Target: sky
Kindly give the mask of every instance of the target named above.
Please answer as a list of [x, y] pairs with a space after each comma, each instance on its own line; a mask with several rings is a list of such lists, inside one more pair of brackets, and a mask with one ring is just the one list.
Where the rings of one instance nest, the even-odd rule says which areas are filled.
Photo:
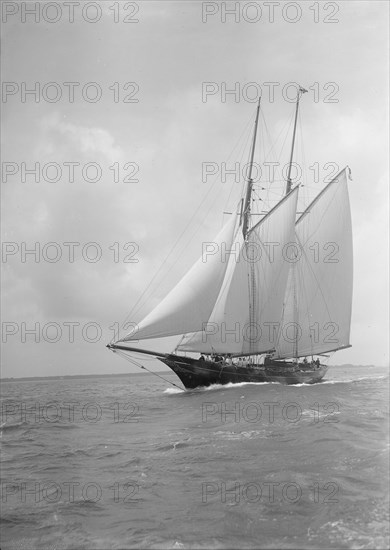
[[[282, 167], [287, 161], [294, 107], [294, 82], [308, 89], [301, 101], [295, 156], [303, 170], [302, 204], [315, 196], [335, 169], [349, 165], [354, 179], [349, 183], [354, 242], [354, 289], [350, 348], [336, 353], [331, 364], [388, 365], [388, 3], [384, 1], [294, 2], [180, 2], [143, 0], [138, 2], [41, 2], [33, 14], [31, 2], [2, 2], [2, 377], [12, 377], [131, 372], [137, 369], [105, 349], [158, 271], [139, 315], [149, 312], [200, 256], [199, 243], [213, 239], [242, 186], [231, 176], [222, 177], [222, 169], [245, 165], [258, 94], [262, 94], [258, 162], [275, 157]], [[283, 195], [282, 182], [263, 198], [268, 209]], [[169, 351], [173, 340], [162, 344], [155, 340], [149, 347]], [[159, 369], [158, 361], [147, 359], [147, 368]], [[268, 138], [279, 152], [270, 157]], [[204, 174], [214, 168], [216, 176]]]

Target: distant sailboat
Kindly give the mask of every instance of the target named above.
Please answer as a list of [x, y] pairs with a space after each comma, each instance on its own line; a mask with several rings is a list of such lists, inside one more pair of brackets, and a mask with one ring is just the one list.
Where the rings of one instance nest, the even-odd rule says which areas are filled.
[[[256, 223], [252, 224], [251, 210], [253, 185], [252, 173], [260, 106], [260, 100], [257, 108], [246, 189], [237, 214], [232, 216], [213, 241], [217, 250], [231, 251], [225, 258], [218, 254], [200, 258], [181, 280], [132, 332], [107, 346], [110, 350], [153, 355], [172, 369], [187, 388], [231, 383], [272, 381], [286, 384], [315, 383], [322, 379], [329, 367], [320, 361], [328, 353], [349, 347], [353, 270], [351, 218], [347, 183], [348, 167], [344, 168], [317, 196], [297, 219], [297, 202], [299, 186], [292, 188], [291, 174], [299, 101], [304, 89], [300, 88], [297, 97], [293, 136], [285, 196]], [[128, 346], [133, 342], [176, 335], [183, 337], [173, 353], [162, 353]], [[186, 352], [201, 354], [198, 358], [187, 356]]]

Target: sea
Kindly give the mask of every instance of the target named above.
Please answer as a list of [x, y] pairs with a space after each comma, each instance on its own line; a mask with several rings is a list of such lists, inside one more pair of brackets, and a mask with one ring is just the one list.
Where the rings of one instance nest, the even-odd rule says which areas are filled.
[[388, 427], [389, 383], [388, 368], [348, 366], [331, 367], [323, 382], [313, 385], [284, 386], [276, 383], [247, 383], [184, 391], [173, 373], [139, 374], [7, 380], [2, 382], [1, 397], [2, 466], [1, 471], [2, 549], [221, 549], [389, 549], [389, 442]]

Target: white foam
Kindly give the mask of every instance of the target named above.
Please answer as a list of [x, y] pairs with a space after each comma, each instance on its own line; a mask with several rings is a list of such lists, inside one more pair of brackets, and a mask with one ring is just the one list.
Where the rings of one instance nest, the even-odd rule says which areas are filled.
[[257, 385], [275, 384], [279, 384], [276, 382], [242, 382], [238, 383], [216, 384], [209, 385], [211, 386], [199, 388], [203, 391], [207, 391], [219, 389], [226, 389], [240, 387], [248, 385], [254, 385], [259, 386]]
[[[222, 389], [227, 389], [241, 387], [249, 385], [259, 386], [273, 384], [284, 385], [277, 382], [264, 381], [266, 382], [245, 382], [221, 384], [213, 384], [207, 387], [201, 386], [194, 389], [182, 389], [173, 387], [165, 389], [163, 393], [172, 394], [178, 394], [188, 392], [210, 391]], [[317, 386], [318, 384], [325, 385], [342, 384], [355, 382], [365, 380], [379, 380], [388, 378], [388, 376], [382, 376], [378, 377], [372, 376], [366, 376], [353, 379], [341, 380], [324, 380], [314, 384], [309, 383], [289, 384], [288, 388], [295, 388]]]

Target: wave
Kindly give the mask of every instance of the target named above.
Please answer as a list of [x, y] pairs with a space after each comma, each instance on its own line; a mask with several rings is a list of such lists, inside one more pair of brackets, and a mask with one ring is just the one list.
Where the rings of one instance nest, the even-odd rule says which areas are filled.
[[185, 393], [186, 391], [185, 389], [181, 389], [172, 387], [173, 388], [166, 388], [163, 392], [163, 393], [170, 394], [178, 394]]
[[290, 385], [288, 387], [294, 388], [298, 388], [304, 386], [313, 387], [317, 387], [321, 385], [347, 384], [354, 383], [367, 380], [377, 380], [388, 379], [388, 376], [368, 376], [364, 377], [359, 377], [354, 379], [338, 380], [329, 380], [325, 379], [314, 384], [303, 383]]
[[190, 394], [203, 392], [210, 391], [217, 391], [223, 389], [227, 389], [241, 387], [249, 385], [259, 386], [266, 385], [281, 385], [277, 382], [270, 382], [241, 382], [237, 383], [217, 384], [212, 384], [209, 386], [202, 386], [197, 388], [191, 389], [183, 389], [169, 388], [165, 389], [163, 393], [172, 394]]
[[[163, 393], [175, 395], [176, 394], [188, 394], [225, 389], [241, 387], [249, 385], [259, 386], [266, 385], [284, 385], [277, 382], [266, 381], [264, 382], [245, 382], [222, 384], [212, 384], [206, 387], [205, 386], [192, 389], [166, 388]], [[292, 384], [287, 386], [292, 388], [309, 387], [315, 387], [321, 385], [346, 384], [368, 380], [378, 380], [389, 379], [388, 374], [383, 376], [365, 376], [352, 379], [342, 380], [328, 380], [326, 379], [316, 383], [317, 384], [306, 383]]]
[[3, 432], [16, 430], [23, 427], [28, 426], [30, 426], [28, 422], [24, 421], [20, 421], [20, 422], [13, 424], [7, 424], [5, 421], [4, 423], [0, 425], [0, 431], [4, 431]]

